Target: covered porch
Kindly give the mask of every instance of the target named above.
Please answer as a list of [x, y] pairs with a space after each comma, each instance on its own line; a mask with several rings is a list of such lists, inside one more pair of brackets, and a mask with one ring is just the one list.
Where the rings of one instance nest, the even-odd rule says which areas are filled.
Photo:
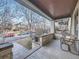
[[[1, 41], [0, 42], [1, 42], [0, 46], [0, 50], [1, 54], [0, 57], [3, 59], [78, 59], [79, 57], [79, 0], [65, 0], [61, 1], [63, 0], [58, 1], [52, 0], [48, 1], [50, 0], [43, 0], [45, 1], [39, 0], [15, 0], [16, 2], [22, 6], [24, 7], [20, 9], [24, 14], [25, 12], [25, 15], [23, 14], [26, 18], [20, 19], [23, 20], [23, 23], [18, 21], [20, 23], [17, 23], [16, 26], [13, 23], [13, 29], [12, 27], [11, 32], [16, 32], [14, 33], [18, 32], [15, 30], [21, 31], [19, 32], [23, 32], [22, 33], [13, 37], [7, 37], [9, 38], [2, 37], [5, 39]], [[28, 8], [26, 9], [28, 10], [24, 9], [26, 11], [23, 11], [23, 8]], [[21, 7], [19, 7], [16, 6], [17, 10]], [[13, 18], [13, 20], [16, 20], [16, 19]], [[24, 21], [26, 21], [27, 19], [27, 22]], [[6, 53], [4, 52], [7, 51]], [[15, 17], [14, 15], [13, 17]], [[36, 15], [36, 19], [35, 17]], [[17, 22], [17, 21], [14, 21], [16, 22]], [[14, 28], [16, 27], [16, 29]], [[27, 32], [27, 36], [26, 34]]]

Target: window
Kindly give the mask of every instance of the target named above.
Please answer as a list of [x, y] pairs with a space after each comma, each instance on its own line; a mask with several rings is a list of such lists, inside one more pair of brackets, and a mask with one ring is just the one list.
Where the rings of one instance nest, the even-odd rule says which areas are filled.
[[21, 5], [15, 1], [13, 0], [0, 0], [0, 4], [1, 2], [0, 7], [0, 35], [1, 33], [0, 37], [7, 38], [8, 37], [12, 37], [16, 36], [25, 35], [27, 34], [28, 35], [27, 33], [31, 34], [28, 32], [33, 32], [37, 34], [38, 35], [43, 35], [44, 33], [48, 34], [50, 32], [51, 26], [50, 24], [52, 23], [47, 19], [38, 14], [31, 10]]

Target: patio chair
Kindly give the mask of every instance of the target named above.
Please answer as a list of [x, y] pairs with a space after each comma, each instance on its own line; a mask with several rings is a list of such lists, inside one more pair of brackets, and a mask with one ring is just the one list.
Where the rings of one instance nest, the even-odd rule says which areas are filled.
[[75, 41], [74, 39], [74, 43], [70, 46], [70, 52], [76, 55], [79, 55], [79, 40], [77, 38]]
[[60, 39], [61, 44], [62, 45], [60, 45], [62, 50], [66, 51], [70, 51], [70, 49], [71, 51], [70, 46], [75, 43], [75, 41], [76, 37], [73, 35], [69, 34], [65, 34], [65, 36], [64, 34], [61, 40]]

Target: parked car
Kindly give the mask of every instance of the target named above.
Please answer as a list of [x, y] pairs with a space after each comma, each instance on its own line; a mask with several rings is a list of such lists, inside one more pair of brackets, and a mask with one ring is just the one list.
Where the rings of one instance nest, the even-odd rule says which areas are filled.
[[23, 32], [19, 34], [17, 35], [26, 35], [30, 33], [27, 32]]
[[31, 35], [32, 33], [32, 35], [36, 33], [33, 32], [23, 32], [17, 35]]
[[5, 37], [14, 37], [16, 35], [13, 33], [6, 33], [2, 36]]

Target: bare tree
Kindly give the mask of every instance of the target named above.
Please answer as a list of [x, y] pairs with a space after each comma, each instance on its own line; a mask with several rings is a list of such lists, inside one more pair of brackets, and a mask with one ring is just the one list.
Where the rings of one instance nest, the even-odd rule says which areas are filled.
[[8, 7], [7, 6], [4, 10], [4, 12], [1, 17], [2, 20], [1, 25], [2, 29], [4, 30], [9, 29], [7, 30], [11, 30], [12, 26], [12, 23], [10, 15], [11, 15], [10, 12], [10, 8]]

